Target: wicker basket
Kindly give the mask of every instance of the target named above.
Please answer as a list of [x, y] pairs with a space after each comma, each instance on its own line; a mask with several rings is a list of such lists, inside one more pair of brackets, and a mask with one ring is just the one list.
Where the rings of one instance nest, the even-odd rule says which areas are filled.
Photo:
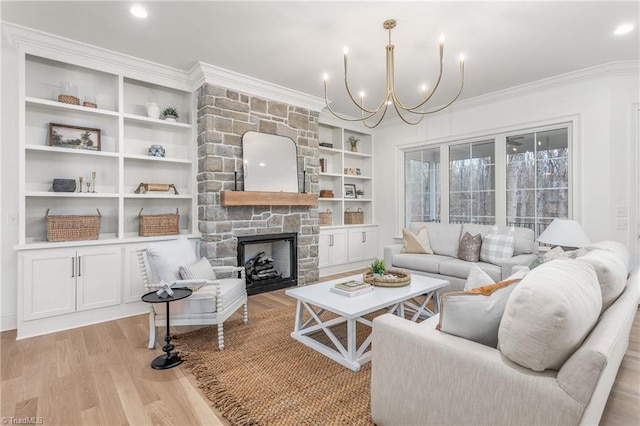
[[58, 101], [62, 103], [77, 105], [80, 105], [80, 101], [77, 97], [70, 95], [59, 95], [58, 97]]
[[327, 209], [326, 212], [319, 212], [319, 218], [320, 226], [327, 226], [332, 225], [332, 211], [329, 209]]
[[141, 209], [139, 213], [139, 235], [144, 237], [153, 236], [175, 235], [179, 234], [179, 212], [177, 208], [175, 214], [143, 215], [142, 214], [143, 209]]
[[387, 271], [387, 275], [393, 275], [393, 278], [385, 278], [377, 277], [370, 271], [364, 272], [363, 277], [364, 281], [372, 285], [380, 287], [401, 287], [409, 285], [411, 281], [411, 276], [408, 272], [400, 270], [395, 269], [391, 269]]
[[351, 212], [349, 208], [347, 208], [344, 213], [344, 223], [347, 224], [363, 224], [364, 222], [364, 214], [361, 208], [358, 208], [358, 211], [354, 212]]
[[47, 232], [47, 241], [52, 242], [70, 241], [91, 240], [97, 240], [99, 236], [101, 219], [101, 213], [97, 210], [98, 215], [49, 215], [49, 210], [48, 208], [45, 217]]

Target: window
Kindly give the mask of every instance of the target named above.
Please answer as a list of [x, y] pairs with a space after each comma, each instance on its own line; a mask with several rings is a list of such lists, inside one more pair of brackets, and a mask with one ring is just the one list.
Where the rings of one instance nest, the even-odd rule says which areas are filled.
[[506, 137], [507, 179], [506, 185], [507, 195], [507, 224], [533, 229], [537, 238], [554, 218], [568, 218], [569, 208], [569, 191], [568, 128], [556, 129]]
[[440, 187], [439, 176], [440, 168], [440, 147], [425, 149], [405, 153], [405, 226], [412, 222], [440, 222]]
[[485, 141], [453, 145], [449, 146], [449, 223], [470, 223], [491, 224], [495, 223], [495, 144], [493, 140], [485, 140]]

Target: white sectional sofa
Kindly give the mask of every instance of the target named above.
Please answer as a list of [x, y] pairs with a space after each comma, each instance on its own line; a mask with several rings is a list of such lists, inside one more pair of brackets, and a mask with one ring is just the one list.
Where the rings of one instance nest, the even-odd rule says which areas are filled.
[[[467, 232], [473, 235], [481, 234], [483, 237], [492, 229], [493, 225], [466, 224], [446, 224], [426, 222], [415, 222], [410, 224], [409, 230], [415, 233], [426, 225], [433, 254], [402, 253], [403, 243], [397, 243], [384, 247], [384, 260], [387, 267], [398, 268], [426, 276], [445, 279], [451, 283], [439, 293], [451, 291], [462, 290], [473, 263], [458, 258], [458, 249], [461, 237]], [[504, 261], [500, 264], [495, 264], [484, 262], [474, 263], [496, 281], [504, 279], [511, 275], [513, 267], [517, 265], [529, 266], [537, 257], [538, 248], [532, 230], [524, 228], [514, 228], [515, 236], [515, 248], [513, 257]]]
[[[488, 346], [437, 330], [438, 315], [418, 324], [387, 313], [373, 320], [371, 398], [372, 419], [378, 426], [431, 424], [446, 425], [505, 425], [509, 424], [544, 425], [598, 425], [618, 370], [628, 345], [630, 331], [638, 308], [640, 288], [640, 266], [630, 273], [628, 253], [618, 243], [607, 242], [591, 247], [588, 255], [574, 259], [554, 260], [543, 264], [528, 273], [509, 295], [499, 329], [498, 348]], [[513, 354], [526, 347], [541, 359], [564, 344], [570, 333], [554, 331], [557, 322], [579, 328], [590, 308], [592, 320], [583, 334], [558, 365], [547, 365], [536, 369]], [[554, 335], [538, 342], [543, 324]], [[520, 335], [511, 333], [513, 327], [520, 327]], [[583, 271], [579, 278], [574, 270]]]

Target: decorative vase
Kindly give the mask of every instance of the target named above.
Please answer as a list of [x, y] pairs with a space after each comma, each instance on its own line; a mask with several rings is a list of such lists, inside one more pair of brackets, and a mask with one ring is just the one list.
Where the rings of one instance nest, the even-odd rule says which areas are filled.
[[357, 145], [352, 145], [351, 147], [351, 151], [354, 152], [358, 152], [357, 147]]
[[148, 155], [150, 156], [157, 157], [165, 157], [165, 150], [162, 145], [151, 145], [151, 146], [148, 151]]
[[153, 102], [151, 103], [147, 103], [147, 116], [150, 118], [158, 119], [160, 115], [160, 107], [157, 103]]
[[64, 103], [76, 105], [80, 105], [80, 101], [78, 97], [78, 88], [76, 84], [71, 82], [61, 82], [59, 87], [60, 93], [58, 97], [58, 101]]

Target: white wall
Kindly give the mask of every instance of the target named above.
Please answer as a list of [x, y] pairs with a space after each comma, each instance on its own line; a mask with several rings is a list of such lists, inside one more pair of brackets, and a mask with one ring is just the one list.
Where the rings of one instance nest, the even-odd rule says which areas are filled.
[[[635, 148], [634, 107], [639, 101], [639, 78], [638, 63], [623, 62], [605, 65], [530, 84], [498, 93], [461, 102], [447, 110], [426, 118], [419, 126], [410, 126], [395, 120], [375, 132], [375, 178], [376, 219], [380, 226], [380, 254], [384, 245], [392, 243], [399, 234], [398, 204], [401, 200], [397, 185], [397, 160], [400, 155], [400, 147], [414, 144], [443, 142], [515, 129], [525, 129], [540, 123], [575, 121], [574, 151], [577, 155], [576, 162], [574, 193], [574, 217], [580, 221], [592, 241], [610, 239], [622, 242], [632, 250], [634, 261], [638, 264], [638, 252], [636, 242], [637, 205], [638, 189], [635, 184], [638, 155]], [[626, 206], [629, 217], [627, 230], [617, 229], [616, 206]], [[390, 201], [395, 201], [396, 209], [389, 209]]]
[[18, 244], [18, 228], [17, 223], [9, 224], [9, 216], [18, 217], [18, 105], [18, 68], [17, 51], [3, 44], [1, 52], [1, 112], [1, 163], [0, 172], [2, 201], [0, 205], [0, 220], [1, 236], [0, 249], [1, 253], [0, 306], [0, 327], [2, 331], [16, 328], [17, 306], [17, 254], [14, 250], [14, 245]]

